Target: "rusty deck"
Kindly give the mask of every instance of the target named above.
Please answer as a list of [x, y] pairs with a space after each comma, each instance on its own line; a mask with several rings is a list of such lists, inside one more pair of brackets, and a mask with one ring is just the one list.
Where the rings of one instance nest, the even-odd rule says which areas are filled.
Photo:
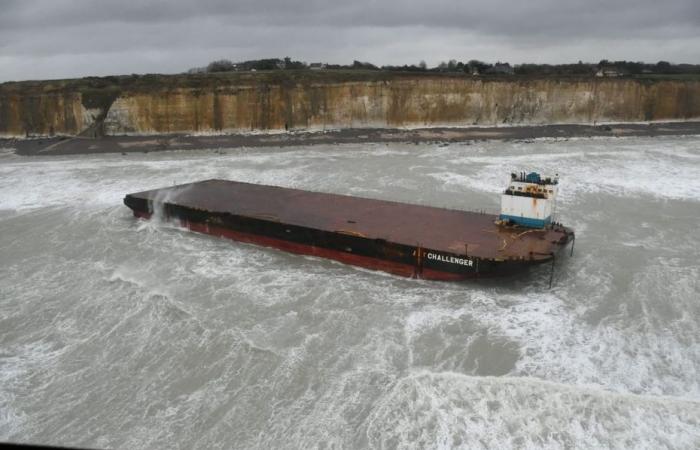
[[530, 229], [497, 225], [495, 215], [325, 193], [223, 180], [213, 179], [194, 183], [130, 194], [128, 197], [177, 205], [200, 211], [230, 214], [332, 232], [414, 246], [478, 258], [503, 260], [524, 259], [536, 260], [548, 258], [556, 249], [567, 242], [567, 235], [572, 232], [561, 225], [542, 229]]

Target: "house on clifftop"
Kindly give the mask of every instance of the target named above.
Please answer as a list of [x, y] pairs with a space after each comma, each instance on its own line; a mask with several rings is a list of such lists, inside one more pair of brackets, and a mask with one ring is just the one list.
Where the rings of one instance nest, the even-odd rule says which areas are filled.
[[616, 68], [612, 67], [603, 67], [605, 68], [601, 68], [595, 73], [596, 77], [618, 77], [623, 75], [623, 73]]
[[514, 68], [508, 63], [503, 63], [497, 62], [485, 72], [488, 74], [497, 74], [514, 75]]
[[313, 63], [309, 64], [309, 69], [312, 70], [322, 70], [326, 69], [326, 64], [324, 63]]

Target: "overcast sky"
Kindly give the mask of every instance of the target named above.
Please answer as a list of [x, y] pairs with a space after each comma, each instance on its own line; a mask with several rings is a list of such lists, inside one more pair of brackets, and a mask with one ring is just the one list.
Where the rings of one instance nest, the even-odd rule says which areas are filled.
[[146, 73], [177, 73], [222, 58], [237, 60], [286, 56], [309, 62], [351, 63], [355, 59], [379, 64], [416, 64], [423, 59], [431, 66], [448, 59], [551, 63], [624, 59], [700, 63], [700, 0], [384, 0], [229, 0], [140, 0], [0, 0], [0, 80], [45, 79], [115, 74]]

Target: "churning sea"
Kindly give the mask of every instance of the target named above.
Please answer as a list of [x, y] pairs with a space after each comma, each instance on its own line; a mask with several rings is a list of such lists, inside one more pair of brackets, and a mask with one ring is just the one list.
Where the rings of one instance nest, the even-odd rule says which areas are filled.
[[[139, 154], [21, 157], [6, 148], [0, 155], [0, 441], [108, 448], [684, 448], [700, 448], [700, 136], [655, 138], [593, 138], [459, 144], [349, 144], [283, 148], [225, 149]], [[496, 211], [511, 171], [559, 172], [561, 183], [556, 219], [577, 231], [574, 256], [559, 258], [550, 290], [548, 266], [514, 279], [457, 284], [406, 279], [322, 260], [200, 235], [163, 223], [136, 220], [122, 203], [124, 194], [213, 177], [454, 208]]]

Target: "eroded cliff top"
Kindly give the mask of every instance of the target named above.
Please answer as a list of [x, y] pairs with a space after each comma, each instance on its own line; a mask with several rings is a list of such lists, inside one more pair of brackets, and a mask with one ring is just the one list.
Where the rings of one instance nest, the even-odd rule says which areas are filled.
[[[0, 94], [27, 93], [46, 93], [60, 91], [70, 91], [82, 93], [98, 90], [103, 91], [143, 91], [181, 89], [206, 89], [263, 84], [282, 85], [305, 85], [317, 83], [367, 82], [405, 80], [409, 79], [422, 80], [466, 79], [484, 82], [515, 82], [540, 80], [570, 82], [584, 81], [588, 82], [595, 81], [609, 82], [615, 79], [606, 78], [602, 79], [588, 76], [494, 75], [476, 77], [465, 73], [455, 72], [437, 73], [358, 70], [302, 70], [184, 74], [167, 75], [157, 74], [108, 76], [71, 79], [15, 81], [0, 83]], [[668, 76], [647, 76], [631, 78], [643, 82], [651, 82], [663, 80], [691, 80], [700, 81], [700, 75], [670, 75]], [[631, 79], [627, 77], [619, 79]]]

